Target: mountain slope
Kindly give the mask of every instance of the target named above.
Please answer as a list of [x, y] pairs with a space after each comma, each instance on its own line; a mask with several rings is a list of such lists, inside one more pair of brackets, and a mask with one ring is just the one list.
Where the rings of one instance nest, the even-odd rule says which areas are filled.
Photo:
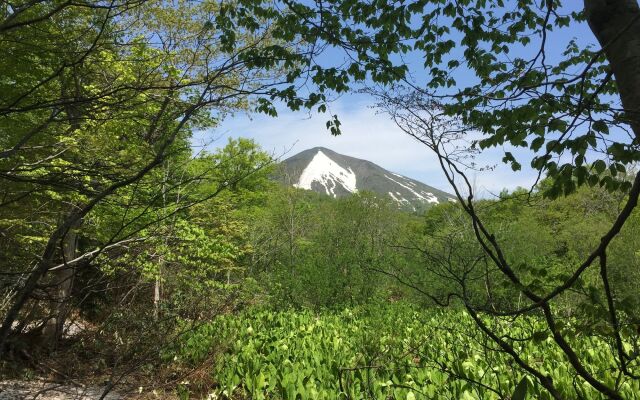
[[335, 197], [339, 197], [360, 191], [369, 191], [382, 195], [388, 196], [402, 208], [417, 211], [430, 205], [451, 200], [453, 196], [423, 183], [389, 171], [369, 161], [343, 155], [322, 147], [316, 147], [301, 152], [283, 161], [283, 173], [287, 181], [294, 186]]

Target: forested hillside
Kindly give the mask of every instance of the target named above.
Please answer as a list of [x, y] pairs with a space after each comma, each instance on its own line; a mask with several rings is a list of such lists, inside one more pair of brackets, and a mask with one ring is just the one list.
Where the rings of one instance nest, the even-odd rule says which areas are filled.
[[[354, 0], [284, 1], [20, 0], [0, 3], [0, 398], [395, 399], [640, 399], [640, 172], [640, 9], [637, 0], [533, 1], [364, 1]], [[397, 198], [358, 185], [356, 166], [329, 165], [338, 173], [329, 177], [296, 171], [294, 182], [282, 182], [288, 167], [255, 138], [221, 131], [224, 121], [263, 113], [278, 122], [280, 113], [299, 112], [324, 115], [328, 135], [348, 135], [331, 103], [357, 92], [434, 160], [451, 196], [402, 176], [402, 188], [424, 197], [423, 207], [400, 207]], [[473, 177], [506, 169], [514, 173], [499, 183], [503, 192], [479, 196]], [[383, 176], [386, 171], [367, 161], [331, 154], [341, 162], [356, 162]], [[529, 177], [527, 188], [514, 185], [519, 173]], [[322, 178], [324, 193], [315, 193], [312, 181]], [[204, 146], [197, 146], [195, 136], [207, 138]]]

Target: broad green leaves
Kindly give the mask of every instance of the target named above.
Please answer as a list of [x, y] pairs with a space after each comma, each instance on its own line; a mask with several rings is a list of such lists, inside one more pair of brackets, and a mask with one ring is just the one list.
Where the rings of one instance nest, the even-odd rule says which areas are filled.
[[[483, 336], [477, 333], [469, 316], [455, 311], [440, 312], [436, 311], [418, 312], [400, 303], [391, 305], [360, 308], [314, 314], [307, 311], [297, 312], [252, 311], [239, 316], [225, 316], [197, 330], [190, 337], [188, 343], [177, 349], [178, 362], [197, 359], [201, 348], [222, 346], [226, 351], [211, 374], [221, 387], [213, 392], [227, 397], [248, 396], [252, 398], [305, 399], [371, 398], [424, 399], [452, 398], [457, 399], [549, 399], [549, 395], [536, 383], [507, 361], [508, 356], [482, 347], [488, 344]], [[576, 397], [574, 379], [553, 340], [544, 340], [533, 345], [515, 344], [521, 356], [533, 361], [551, 376], [562, 394], [568, 398]], [[581, 349], [593, 353], [601, 365], [614, 363], [612, 356], [600, 338], [576, 338], [575, 343]], [[541, 322], [532, 317], [509, 323], [508, 331], [497, 328], [500, 334], [523, 338], [542, 326]], [[578, 394], [587, 398], [600, 399], [596, 393], [579, 380]], [[633, 380], [626, 379], [621, 391], [628, 396], [640, 388]], [[607, 379], [615, 376], [600, 367], [597, 373]], [[483, 383], [486, 387], [470, 384], [469, 380]], [[252, 329], [251, 335], [246, 331], [250, 325]]]

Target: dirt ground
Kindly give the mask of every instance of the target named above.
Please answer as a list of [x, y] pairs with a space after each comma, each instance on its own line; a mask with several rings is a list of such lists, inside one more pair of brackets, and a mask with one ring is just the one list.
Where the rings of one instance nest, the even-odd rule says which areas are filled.
[[[13, 380], [0, 381], [0, 400], [16, 400], [20, 399], [41, 400], [96, 400], [100, 399], [104, 391], [104, 387], [94, 386], [90, 387], [86, 387], [63, 384], [37, 379], [29, 381]], [[109, 392], [104, 400], [115, 400], [124, 399], [124, 397], [115, 392]]]

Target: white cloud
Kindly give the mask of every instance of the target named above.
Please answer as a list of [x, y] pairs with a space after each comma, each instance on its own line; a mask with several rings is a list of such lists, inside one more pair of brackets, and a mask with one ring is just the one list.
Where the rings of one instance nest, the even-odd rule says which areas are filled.
[[[255, 115], [250, 118], [246, 115], [238, 115], [229, 118], [213, 132], [207, 132], [197, 137], [194, 142], [197, 145], [203, 143], [203, 139], [215, 137], [216, 141], [208, 145], [209, 149], [224, 144], [227, 137], [246, 137], [253, 138], [266, 150], [278, 156], [288, 157], [306, 149], [318, 146], [326, 147], [342, 154], [368, 160], [390, 170], [418, 180], [435, 187], [450, 192], [450, 187], [438, 165], [436, 157], [423, 145], [404, 133], [385, 114], [379, 114], [367, 105], [365, 98], [347, 95], [331, 105], [330, 113], [309, 115], [305, 112], [281, 111], [277, 118]], [[484, 197], [488, 197], [504, 188], [512, 189], [518, 186], [532, 185], [536, 175], [528, 169], [515, 174], [508, 166], [500, 162], [503, 154], [499, 149], [494, 149], [483, 154], [477, 161], [479, 165], [497, 165], [493, 171], [469, 172], [469, 176], [475, 180], [477, 192]], [[330, 114], [337, 114], [341, 122], [342, 135], [333, 137], [326, 128], [326, 121], [330, 118]], [[528, 162], [523, 162], [525, 168]]]

